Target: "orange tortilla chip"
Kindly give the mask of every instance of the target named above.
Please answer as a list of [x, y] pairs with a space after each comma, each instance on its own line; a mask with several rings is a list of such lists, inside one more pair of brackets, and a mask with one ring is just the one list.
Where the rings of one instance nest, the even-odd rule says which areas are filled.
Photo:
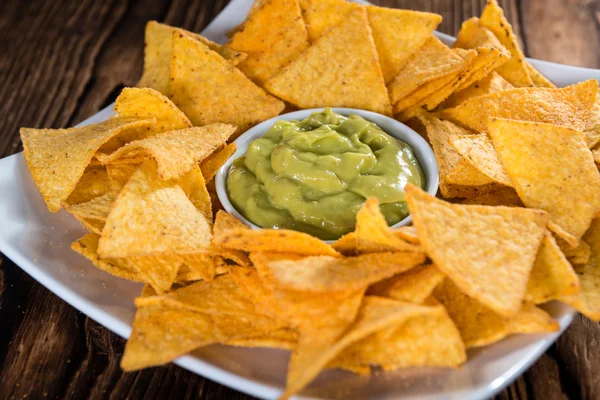
[[[265, 86], [267, 90], [282, 99], [301, 108], [312, 108], [326, 106], [348, 107], [368, 110], [391, 116], [391, 105], [378, 60], [378, 56], [368, 23], [366, 9], [358, 8], [350, 14], [291, 63], [283, 71], [266, 82]], [[364, 92], [365, 87], [369, 87], [369, 95], [365, 97]]]
[[490, 124], [488, 130], [498, 154], [515, 189], [527, 207], [541, 209], [548, 212], [550, 220], [549, 227], [571, 245], [576, 246], [578, 240], [586, 231], [594, 217], [600, 209], [600, 175], [581, 133], [572, 129], [548, 124], [500, 119], [495, 119]]
[[499, 314], [507, 316], [515, 315], [520, 309], [526, 290], [527, 282], [545, 231], [547, 216], [543, 211], [511, 207], [498, 207], [452, 204], [436, 199], [413, 185], [407, 185], [405, 191], [410, 210], [423, 247], [440, 271], [446, 275], [464, 292]]
[[238, 51], [245, 52], [249, 56], [237, 67], [253, 81], [261, 85], [280, 71], [309, 47], [308, 35], [297, 0], [270, 0], [254, 10], [249, 16], [242, 29], [233, 36], [226, 47]]
[[445, 277], [433, 264], [420, 266], [385, 280], [376, 283], [370, 286], [367, 292], [368, 295], [374, 295], [384, 297], [388, 297], [396, 300], [419, 304], [423, 304]]
[[173, 284], [176, 280], [177, 274], [182, 264], [182, 260], [179, 256], [170, 255], [168, 256], [146, 256], [128, 257], [127, 261], [138, 273], [142, 277], [144, 282], [150, 284], [158, 294], [162, 294], [170, 289]]
[[73, 128], [52, 130], [46, 129], [41, 130], [28, 128], [21, 128], [20, 132], [27, 164], [35, 182], [50, 212], [58, 212], [61, 205], [73, 191], [98, 148], [103, 144], [121, 132], [133, 129], [148, 127], [155, 123], [155, 119], [136, 119], [115, 117], [97, 124]]
[[99, 244], [99, 254], [108, 257], [159, 256], [168, 253], [186, 254], [199, 252], [209, 247], [211, 238], [209, 222], [196, 208], [179, 185], [175, 182], [161, 180], [158, 176], [156, 164], [152, 161], [148, 161], [137, 171], [136, 171], [119, 195], [109, 216]]
[[171, 83], [171, 99], [190, 119], [194, 125], [202, 126], [214, 123], [232, 124], [238, 126], [237, 135], [254, 125], [279, 114], [284, 108], [284, 103], [270, 96], [257, 86], [241, 72], [206, 46], [188, 35], [173, 32], [173, 49], [170, 75]]
[[435, 297], [445, 306], [447, 311], [459, 330], [466, 348], [479, 347], [491, 344], [513, 334], [524, 334], [554, 332], [559, 330], [559, 324], [543, 310], [525, 302], [518, 312], [512, 317], [501, 316], [485, 306], [461, 292], [450, 280], [446, 279], [435, 291]]
[[200, 164], [200, 168], [206, 182], [210, 182], [224, 163], [236, 152], [237, 148], [235, 143], [231, 143], [222, 149], [215, 152], [204, 159]]

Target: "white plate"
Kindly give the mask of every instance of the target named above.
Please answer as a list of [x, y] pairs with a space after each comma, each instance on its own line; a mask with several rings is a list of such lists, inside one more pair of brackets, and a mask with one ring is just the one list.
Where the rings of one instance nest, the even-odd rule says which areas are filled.
[[[70, 250], [70, 243], [84, 234], [84, 230], [73, 218], [63, 211], [57, 214], [48, 212], [30, 176], [21, 153], [0, 160], [0, 251], [52, 292], [94, 320], [122, 337], [129, 337], [135, 310], [132, 300], [140, 293], [141, 285], [116, 278], [93, 267], [87, 260]], [[550, 346], [570, 323], [574, 314], [570, 307], [557, 303], [551, 303], [545, 309], [561, 323], [560, 333], [544, 335], [515, 336], [483, 349], [469, 352], [469, 361], [458, 370], [412, 369], [370, 377], [359, 377], [346, 372], [331, 371], [321, 375], [304, 393], [304, 398], [323, 398], [337, 396], [346, 398], [415, 399], [445, 399], [476, 400], [492, 396], [519, 376]], [[287, 352], [267, 349], [248, 349], [220, 346], [211, 346], [176, 360], [176, 364], [191, 371], [233, 388], [261, 398], [276, 398], [283, 388], [288, 357]], [[233, 0], [203, 33], [210, 39], [223, 43], [226, 39], [225, 33], [244, 20], [252, 0]], [[566, 66], [539, 61], [532, 61], [537, 68], [557, 84], [565, 85], [592, 78], [600, 79], [600, 71]], [[108, 107], [84, 122], [88, 124], [103, 120], [112, 114], [112, 107]], [[452, 41], [451, 37], [444, 35], [445, 40]]]

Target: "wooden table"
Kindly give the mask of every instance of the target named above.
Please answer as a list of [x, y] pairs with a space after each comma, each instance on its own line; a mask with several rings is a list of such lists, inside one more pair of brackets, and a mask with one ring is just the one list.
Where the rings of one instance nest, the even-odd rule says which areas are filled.
[[[206, 1], [198, 0], [102, 0], [0, 0], [0, 158], [21, 151], [18, 130], [20, 126], [61, 128], [74, 125], [112, 102], [124, 86], [135, 86], [141, 73], [143, 52], [143, 34], [145, 22], [153, 19], [199, 32], [226, 6], [227, 0]], [[8, 259], [0, 257], [0, 399], [77, 398], [158, 398], [249, 399], [251, 398], [172, 365], [124, 374], [118, 366], [125, 341], [77, 311], [37, 283]], [[500, 2], [517, 33], [522, 37], [524, 51], [531, 57], [580, 66], [600, 68], [600, 0], [505, 0]], [[571, 327], [529, 371], [498, 396], [499, 399], [600, 399], [600, 326], [578, 316]], [[439, 30], [456, 35], [462, 21], [481, 12], [484, 0], [382, 0], [381, 5], [437, 12], [445, 18]]]

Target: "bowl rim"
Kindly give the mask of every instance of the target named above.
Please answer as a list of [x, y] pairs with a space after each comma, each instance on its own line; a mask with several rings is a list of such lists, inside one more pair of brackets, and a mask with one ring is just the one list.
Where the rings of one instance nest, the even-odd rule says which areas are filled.
[[[231, 204], [226, 188], [226, 180], [233, 161], [245, 154], [250, 143], [254, 140], [265, 135], [275, 122], [282, 120], [290, 121], [303, 119], [315, 112], [321, 112], [326, 108], [330, 108], [333, 112], [347, 116], [354, 114], [358, 115], [377, 125], [392, 137], [404, 141], [413, 149], [426, 178], [426, 191], [433, 196], [437, 194], [439, 183], [439, 167], [432, 148], [421, 135], [406, 125], [390, 117], [375, 112], [351, 108], [329, 107], [319, 107], [321, 108], [304, 109], [280, 115], [259, 123], [242, 134], [235, 140], [236, 150], [219, 169], [215, 176], [215, 185], [218, 198], [226, 212], [232, 215], [255, 230], [264, 229], [249, 221]], [[410, 214], [390, 228], [396, 228], [410, 224], [413, 220]], [[328, 243], [332, 243], [336, 240], [324, 240]]]

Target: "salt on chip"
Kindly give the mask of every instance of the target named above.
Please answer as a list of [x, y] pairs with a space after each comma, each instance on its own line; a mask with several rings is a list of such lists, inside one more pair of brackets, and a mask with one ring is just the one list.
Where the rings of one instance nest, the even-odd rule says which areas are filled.
[[476, 300], [462, 293], [450, 280], [446, 279], [434, 292], [435, 298], [443, 304], [460, 332], [466, 348], [479, 347], [494, 343], [510, 335], [519, 334], [542, 333], [559, 331], [559, 324], [543, 310], [525, 302], [517, 313], [510, 317], [503, 316], [486, 307]]
[[356, 219], [356, 229], [357, 249], [359, 253], [388, 252], [416, 252], [420, 251], [420, 247], [416, 245], [391, 234], [391, 231], [379, 207], [379, 203], [376, 198], [368, 198], [365, 202], [357, 214]]
[[500, 314], [507, 316], [515, 315], [519, 310], [525, 294], [528, 279], [544, 234], [548, 216], [542, 211], [511, 207], [497, 207], [451, 204], [435, 198], [413, 185], [406, 185], [405, 192], [414, 224], [419, 234], [423, 248], [439, 269], [446, 275], [464, 292]]
[[50, 212], [58, 212], [62, 202], [66, 200], [73, 191], [98, 148], [113, 137], [124, 131], [141, 128], [148, 127], [155, 123], [155, 119], [137, 119], [116, 117], [96, 124], [73, 128], [52, 130], [42, 129], [21, 128], [20, 132], [27, 164], [35, 182]]
[[[291, 63], [283, 71], [266, 82], [265, 86], [268, 91], [282, 99], [300, 108], [312, 108], [326, 106], [346, 107], [363, 109], [391, 116], [391, 107], [376, 48], [368, 22], [366, 9], [358, 7], [335, 26]], [[369, 96], [364, 96], [364, 90], [369, 87]]]
[[237, 67], [253, 81], [261, 85], [280, 71], [309, 47], [308, 35], [297, 0], [270, 0], [254, 10], [248, 17], [242, 29], [233, 36], [225, 47], [246, 53], [248, 57]]
[[595, 101], [598, 84], [596, 80], [590, 80], [560, 89], [542, 88], [519, 88], [487, 94], [469, 99], [455, 107], [442, 111], [441, 116], [467, 128], [484, 133], [487, 128], [488, 118], [507, 118], [526, 121], [540, 122], [564, 126], [579, 130], [584, 130], [591, 118], [591, 111]]
[[177, 108], [171, 100], [158, 91], [151, 88], [124, 88], [116, 99], [114, 107], [115, 112], [123, 117], [142, 118], [147, 118], [156, 117], [157, 122], [153, 129], [156, 133], [167, 131], [184, 129], [192, 126], [191, 122], [183, 112]]
[[579, 291], [579, 285], [578, 278], [570, 263], [560, 249], [555, 240], [549, 232], [547, 232], [540, 246], [537, 257], [528, 282], [525, 300], [530, 303], [535, 304], [539, 304], [565, 296], [576, 295]]
[[246, 55], [221, 46], [199, 35], [190, 32], [154, 21], [150, 21], [146, 24], [145, 37], [144, 64], [143, 74], [137, 85], [139, 87], [147, 87], [152, 88], [167, 96], [170, 95], [170, 86], [169, 82], [170, 66], [170, 59], [172, 51], [172, 38], [173, 32], [182, 32], [189, 35], [196, 40], [204, 44], [224, 58], [229, 60], [234, 66], [245, 59]]
[[442, 282], [445, 277], [433, 264], [420, 266], [382, 281], [375, 283], [369, 287], [367, 294], [383, 297], [388, 297], [397, 300], [419, 304], [423, 304], [437, 286]]
[[237, 126], [236, 134], [240, 134], [252, 126], [277, 115], [284, 109], [284, 103], [267, 94], [240, 71], [207, 47], [188, 35], [173, 32], [173, 52], [171, 58], [170, 82], [171, 88], [171, 99], [190, 119], [194, 125], [202, 126], [214, 123], [232, 124]]
[[291, 230], [279, 229], [270, 229], [252, 230], [245, 228], [236, 228], [218, 232], [215, 230], [213, 241], [217, 246], [250, 252], [269, 252], [290, 253], [308, 255], [321, 255], [340, 256], [330, 245], [319, 239], [306, 233]]
[[196, 253], [208, 248], [211, 236], [209, 223], [188, 198], [185, 192], [176, 182], [159, 179], [155, 161], [151, 160], [143, 165], [131, 178], [120, 193], [108, 218], [99, 243], [99, 254], [108, 257], [155, 256], [167, 253]]
[[496, 119], [490, 122], [488, 130], [500, 159], [517, 193], [527, 207], [541, 209], [548, 212], [550, 221], [549, 227], [571, 245], [576, 246], [579, 239], [585, 232], [600, 208], [600, 176], [581, 132], [568, 128], [554, 125], [503, 119]]
[[492, 32], [498, 39], [512, 54], [512, 58], [505, 64], [499, 67], [497, 71], [501, 75], [516, 87], [529, 87], [533, 85], [532, 79], [529, 74], [525, 57], [519, 46], [518, 40], [512, 29], [512, 27], [505, 17], [502, 9], [498, 4], [496, 0], [489, 0], [482, 13], [480, 20], [482, 24]]
[[146, 278], [138, 272], [126, 259], [105, 259], [100, 257], [97, 252], [99, 236], [91, 233], [84, 236], [71, 244], [71, 249], [87, 258], [89, 260], [98, 268], [110, 274], [121, 278], [141, 282]]
[[449, 142], [455, 150], [470, 162], [472, 166], [494, 181], [506, 186], [511, 186], [511, 181], [497, 155], [492, 142], [488, 136], [483, 133], [478, 135], [472, 135], [450, 136]]
[[408, 61], [405, 67], [401, 69], [388, 85], [392, 105], [396, 103], [423, 85], [437, 78], [438, 79], [457, 72], [465, 67], [465, 61], [458, 55], [450, 49], [437, 38], [432, 35], [423, 45]]
[[425, 261], [424, 255], [420, 253], [405, 252], [407, 253], [375, 253], [351, 257], [312, 256], [303, 258], [294, 255], [259, 253], [254, 255], [253, 261], [270, 271], [270, 275], [283, 287], [296, 290], [316, 292], [324, 292], [354, 290], [364, 288], [373, 283], [411, 269]]
[[166, 180], [178, 178], [190, 170], [197, 164], [212, 153], [216, 148], [222, 144], [233, 134], [236, 129], [234, 125], [216, 123], [200, 127], [196, 127], [166, 132], [144, 139], [129, 143], [115, 152], [106, 160], [107, 164], [120, 159], [134, 158], [137, 162], [139, 157], [153, 157], [158, 165], [158, 173], [161, 178]]
[[447, 108], [454, 107], [463, 102], [471, 98], [486, 94], [500, 91], [513, 89], [514, 87], [497, 73], [494, 71], [484, 78], [475, 82], [468, 87], [452, 94], [444, 103], [444, 107]]
[[587, 317], [597, 322], [600, 321], [600, 219], [595, 219], [584, 236], [583, 241], [590, 245], [591, 251], [591, 255], [588, 262], [582, 265], [574, 265], [574, 270], [579, 278], [580, 288], [579, 295], [564, 297], [559, 300], [570, 305]]
[[108, 192], [111, 187], [109, 176], [107, 170], [104, 166], [88, 166], [78, 182], [75, 188], [66, 200], [65, 203], [69, 205], [73, 205], [89, 201]]
[[211, 181], [221, 167], [237, 150], [235, 143], [230, 143], [223, 148], [215, 152], [204, 159], [200, 164], [200, 168], [206, 182]]

